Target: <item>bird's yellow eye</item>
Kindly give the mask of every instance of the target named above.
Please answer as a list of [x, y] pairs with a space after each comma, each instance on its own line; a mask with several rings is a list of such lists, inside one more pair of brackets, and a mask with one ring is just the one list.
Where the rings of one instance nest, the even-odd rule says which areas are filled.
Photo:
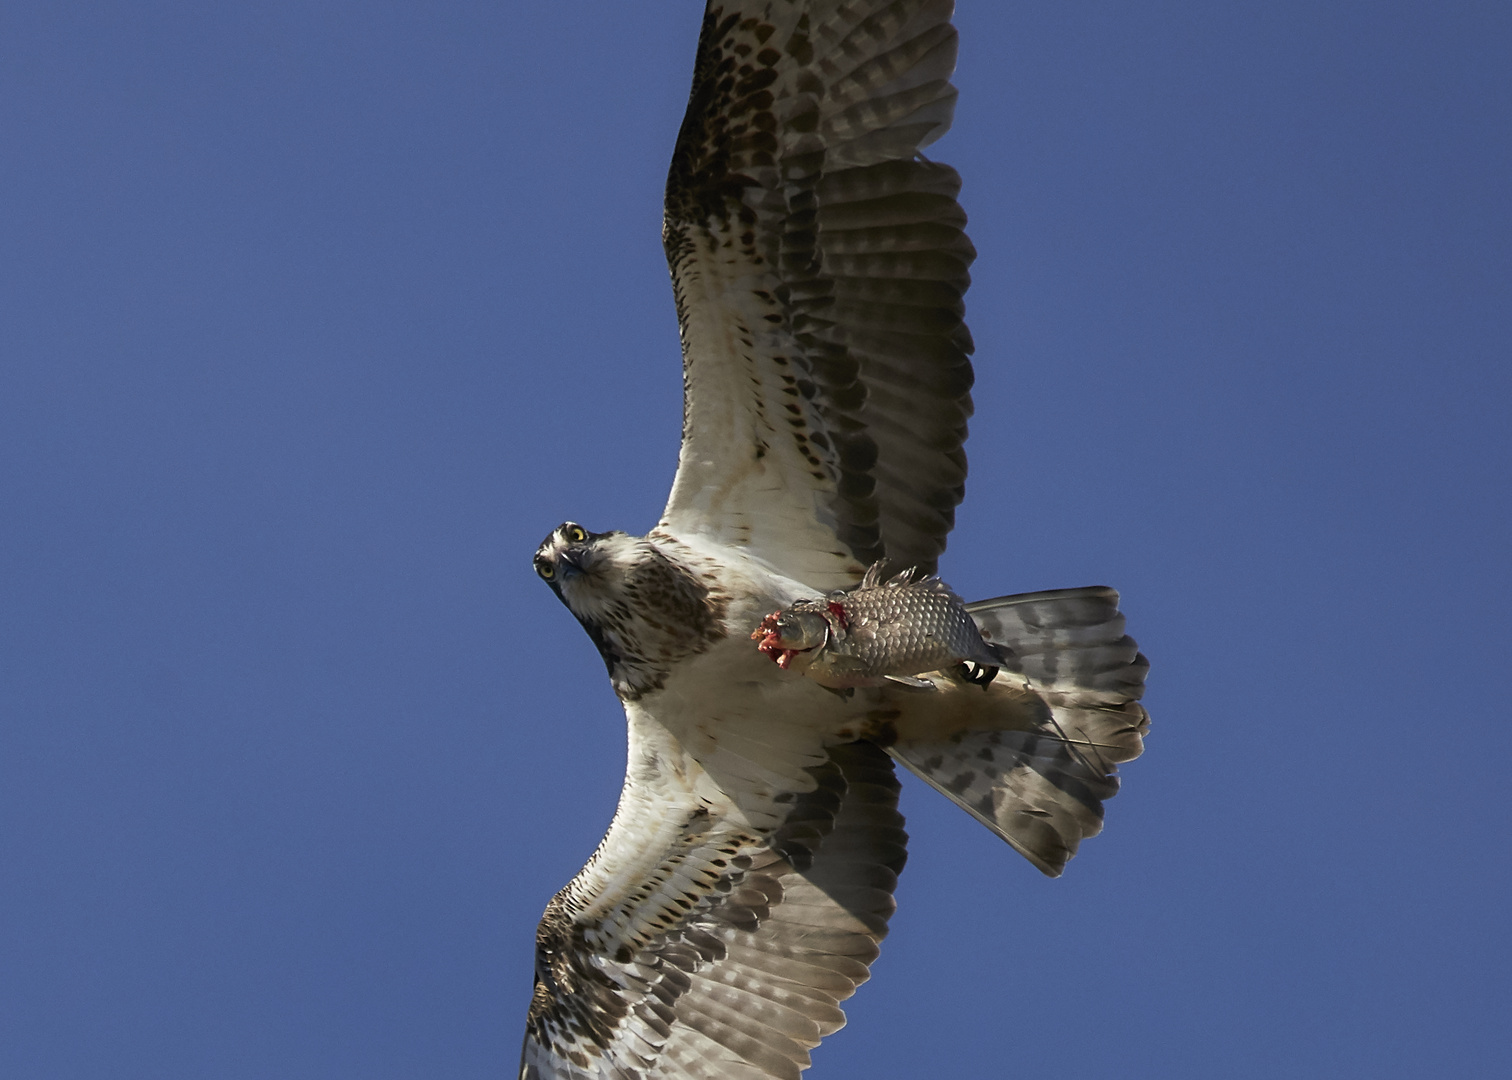
[[543, 560], [536, 563], [536, 568], [538, 573], [544, 580], [549, 581], [553, 580], [556, 574], [555, 567], [549, 562]]
[[580, 543], [585, 541], [588, 537], [586, 531], [581, 527], [577, 525], [569, 525], [564, 528], [563, 533], [566, 540], [572, 543]]

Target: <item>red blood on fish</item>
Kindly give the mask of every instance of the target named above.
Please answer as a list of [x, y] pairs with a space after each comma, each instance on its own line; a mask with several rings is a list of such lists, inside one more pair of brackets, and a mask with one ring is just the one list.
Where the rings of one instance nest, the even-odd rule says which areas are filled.
[[829, 611], [837, 620], [842, 630], [848, 631], [850, 628], [848, 616], [842, 604], [836, 601], [830, 600], [827, 605]]
[[781, 638], [777, 631], [777, 620], [781, 613], [777, 612], [766, 616], [750, 636], [753, 640], [758, 640], [758, 651], [771, 657], [783, 669], [788, 668], [796, 651], [784, 648], [780, 644]]

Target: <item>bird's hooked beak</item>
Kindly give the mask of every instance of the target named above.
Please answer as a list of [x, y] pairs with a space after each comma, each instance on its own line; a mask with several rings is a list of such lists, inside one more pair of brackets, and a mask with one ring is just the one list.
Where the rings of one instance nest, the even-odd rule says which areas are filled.
[[583, 547], [571, 546], [563, 549], [557, 553], [557, 567], [560, 580], [566, 580], [580, 575], [584, 572], [587, 553]]

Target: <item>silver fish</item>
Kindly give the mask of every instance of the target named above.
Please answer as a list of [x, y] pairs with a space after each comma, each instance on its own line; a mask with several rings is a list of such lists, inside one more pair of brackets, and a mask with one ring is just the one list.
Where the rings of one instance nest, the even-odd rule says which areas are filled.
[[888, 680], [923, 689], [933, 688], [933, 683], [915, 677], [923, 673], [939, 671], [984, 684], [990, 683], [1003, 659], [995, 646], [985, 641], [959, 596], [936, 576], [915, 579], [910, 570], [884, 580], [884, 563], [873, 564], [856, 588], [833, 592], [822, 598], [799, 601], [764, 618], [752, 635], [758, 649], [784, 669], [799, 671], [828, 688], [837, 689], [882, 685]]

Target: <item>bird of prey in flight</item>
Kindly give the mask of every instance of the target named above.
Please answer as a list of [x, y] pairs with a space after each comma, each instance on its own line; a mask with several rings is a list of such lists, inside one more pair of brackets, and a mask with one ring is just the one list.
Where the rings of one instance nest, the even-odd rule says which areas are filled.
[[520, 1073], [523, 1080], [762, 1080], [798, 1077], [820, 1040], [845, 1022], [840, 1005], [865, 978], [887, 928], [906, 847], [894, 765], [911, 770], [1052, 877], [1102, 822], [1102, 803], [1116, 791], [1116, 764], [1138, 756], [1149, 718], [1138, 702], [1148, 665], [1124, 630], [1113, 589], [1083, 588], [1004, 597], [965, 605], [977, 657], [997, 661], [835, 687], [806, 676], [776, 629], [783, 609], [806, 610], [820, 636], [844, 624], [846, 595], [875, 563], [914, 573], [892, 585], [933, 589], [946, 606], [960, 603], [932, 575], [964, 491], [972, 342], [962, 317], [971, 259], [956, 171], [921, 155], [951, 124], [956, 43], [951, 0], [709, 0], [701, 31], [691, 93], [666, 182], [663, 236], [681, 332], [685, 412], [678, 469], [661, 521], [645, 537], [563, 523], [535, 552], [534, 567], [594, 640], [627, 715], [629, 738], [625, 785], [607, 834], [580, 873], [549, 902], [538, 931], [535, 978]]

